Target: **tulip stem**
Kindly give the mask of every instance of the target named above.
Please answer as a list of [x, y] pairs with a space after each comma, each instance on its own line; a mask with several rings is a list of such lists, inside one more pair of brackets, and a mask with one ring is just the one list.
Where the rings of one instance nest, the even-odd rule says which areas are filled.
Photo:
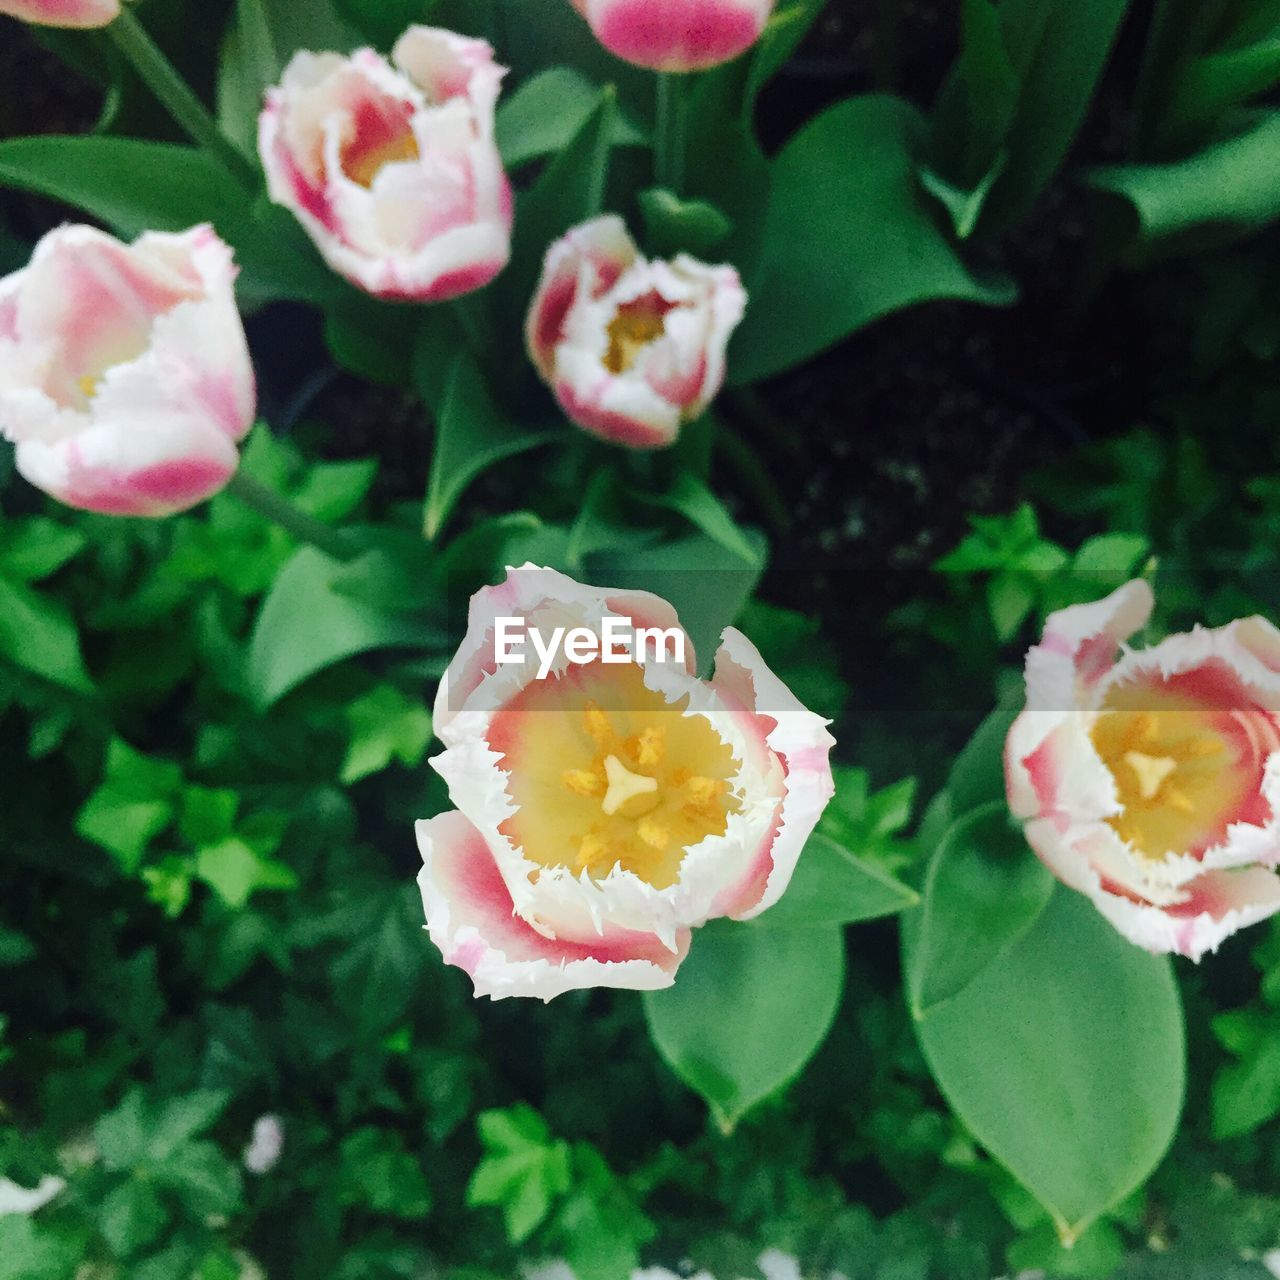
[[679, 196], [684, 181], [684, 77], [678, 73], [662, 72], [657, 75], [656, 95], [655, 173], [658, 184]]
[[304, 512], [286, 498], [249, 476], [241, 469], [226, 486], [225, 492], [239, 500], [265, 519], [278, 525], [299, 541], [313, 546], [332, 558], [341, 561], [350, 561], [358, 552], [343, 539], [341, 533]]
[[106, 28], [115, 45], [175, 121], [196, 143], [213, 153], [240, 183], [250, 190], [256, 189], [260, 180], [255, 168], [222, 132], [212, 116], [168, 58], [133, 14], [126, 8]]

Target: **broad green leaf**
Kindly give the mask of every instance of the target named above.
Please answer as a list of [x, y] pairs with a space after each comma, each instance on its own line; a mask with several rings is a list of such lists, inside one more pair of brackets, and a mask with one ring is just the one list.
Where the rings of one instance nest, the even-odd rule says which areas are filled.
[[173, 816], [173, 805], [166, 800], [138, 800], [108, 785], [93, 792], [77, 815], [75, 829], [81, 836], [105, 848], [115, 856], [122, 869], [129, 873], [136, 871], [151, 840], [168, 826]]
[[850, 924], [891, 915], [917, 905], [919, 898], [915, 892], [876, 866], [861, 859], [829, 837], [816, 832], [807, 841], [789, 885], [779, 902], [749, 923], [754, 927], [766, 929], [810, 928], [816, 926]]
[[36, 592], [22, 583], [0, 578], [0, 659], [6, 659], [24, 670], [79, 693], [91, 693], [93, 686], [84, 665], [77, 628], [62, 602]]
[[211, 1141], [186, 1142], [155, 1167], [154, 1178], [168, 1189], [178, 1194], [190, 1214], [204, 1218], [212, 1216], [228, 1217], [240, 1207], [242, 1186], [239, 1171]]
[[985, 204], [980, 226], [983, 233], [994, 234], [1017, 224], [1027, 213], [1061, 166], [1085, 116], [1129, 5], [1129, 0], [1003, 0], [998, 9], [1006, 48], [1020, 85], [1016, 112], [1005, 139], [1006, 163]]
[[547, 1217], [557, 1199], [569, 1191], [571, 1152], [567, 1143], [552, 1138], [540, 1116], [524, 1103], [509, 1109], [483, 1112], [476, 1119], [485, 1154], [468, 1183], [466, 1197], [468, 1206], [496, 1206], [502, 1210], [507, 1237], [514, 1244], [522, 1244]]
[[949, 775], [948, 790], [952, 812], [962, 815], [1005, 796], [1004, 751], [1008, 734], [1023, 705], [1020, 697], [1002, 704], [986, 717], [956, 758]]
[[0, 141], [0, 186], [35, 192], [86, 210], [128, 239], [150, 230], [177, 232], [208, 221], [235, 250], [241, 272], [236, 285], [244, 299], [255, 302], [285, 297], [319, 302], [341, 296], [347, 287], [325, 267], [290, 213], [265, 202], [247, 199], [244, 190], [210, 154], [191, 147], [125, 138], [41, 136]]
[[794, 137], [773, 162], [760, 280], [753, 290], [747, 314], [731, 349], [730, 377], [737, 385], [761, 379], [805, 360], [885, 314], [926, 300], [947, 298], [999, 304], [1013, 299], [1009, 286], [981, 281], [961, 260], [937, 224], [915, 174], [924, 141], [924, 125], [916, 109], [896, 98], [869, 96], [845, 101], [819, 115]]
[[704, 483], [688, 472], [681, 472], [666, 493], [647, 499], [679, 512], [696, 528], [723, 548], [749, 565], [760, 565], [761, 547], [750, 540], [746, 532], [737, 525], [720, 500]]
[[707, 260], [732, 232], [734, 223], [720, 210], [705, 200], [682, 200], [666, 188], [656, 187], [641, 192], [638, 199], [645, 225], [648, 247], [655, 256], [671, 258], [682, 251]]
[[252, 690], [262, 708], [268, 707], [316, 672], [364, 651], [385, 648], [409, 648], [430, 643], [437, 632], [416, 614], [382, 611], [337, 589], [336, 582], [345, 573], [354, 571], [354, 564], [333, 559], [313, 547], [303, 546], [294, 554], [276, 579], [262, 606], [251, 637], [247, 673]]
[[1120, 165], [1090, 170], [1084, 177], [1088, 185], [1127, 200], [1136, 215], [1140, 247], [1155, 247], [1193, 231], [1213, 232], [1217, 239], [1251, 232], [1280, 219], [1280, 169], [1272, 162], [1280, 146], [1280, 110], [1258, 113], [1244, 130], [1185, 159], [1166, 164]]
[[1170, 128], [1184, 135], [1210, 131], [1228, 112], [1272, 88], [1280, 79], [1280, 39], [1273, 35], [1250, 45], [1222, 50], [1194, 60], [1180, 81], [1168, 110], [1171, 121]]
[[[557, 154], [570, 144], [600, 104], [601, 88], [571, 67], [557, 66], [543, 71], [526, 81], [499, 105], [496, 120], [496, 136], [505, 164], [513, 170], [535, 159]], [[620, 111], [613, 118], [610, 146], [644, 146], [648, 137], [624, 112]]]
[[495, 285], [496, 295], [504, 301], [503, 310], [523, 317], [535, 288], [548, 247], [571, 228], [603, 212], [617, 112], [616, 92], [611, 85], [600, 91], [595, 106], [575, 134], [546, 167], [535, 184], [518, 202], [512, 246], [511, 263]]
[[438, 427], [426, 501], [425, 528], [428, 537], [435, 538], [465, 488], [488, 467], [561, 436], [559, 431], [527, 428], [509, 421], [498, 409], [475, 362], [465, 355], [458, 358], [453, 367], [438, 418]]
[[947, 1101], [977, 1140], [1039, 1199], [1065, 1241], [1076, 1238], [1102, 1213], [1119, 1203], [1148, 1177], [1166, 1151], [1177, 1126], [1185, 1087], [1185, 1040], [1179, 996], [1168, 958], [1152, 956], [1124, 940], [1084, 897], [1060, 886], [1033, 928], [958, 994], [919, 1018], [916, 1030], [929, 1065]]
[[80, 552], [86, 544], [84, 533], [46, 517], [35, 516], [20, 520], [5, 521], [0, 536], [0, 570], [4, 575], [23, 582], [34, 582], [50, 576]]
[[839, 1002], [844, 976], [843, 933], [837, 926], [802, 929], [752, 929], [731, 921], [715, 921], [696, 932], [691, 950], [670, 989], [644, 993], [644, 1005], [653, 1042], [676, 1074], [706, 1100], [721, 1127], [729, 1132], [752, 1106], [779, 1090], [797, 1075], [825, 1039]]
[[918, 1017], [956, 994], [1031, 929], [1053, 895], [1054, 879], [1028, 846], [1022, 832], [1014, 826], [1002, 799], [961, 816], [943, 837], [933, 854], [923, 888], [923, 898], [913, 946], [913, 964], [908, 974], [911, 1003]]
[[757, 551], [752, 561], [746, 562], [703, 534], [647, 546], [639, 557], [632, 551], [605, 550], [587, 558], [587, 579], [620, 588], [650, 591], [671, 603], [692, 640], [703, 672], [709, 671], [724, 628], [733, 624], [752, 596], [764, 568], [765, 540], [756, 530], [743, 531]]

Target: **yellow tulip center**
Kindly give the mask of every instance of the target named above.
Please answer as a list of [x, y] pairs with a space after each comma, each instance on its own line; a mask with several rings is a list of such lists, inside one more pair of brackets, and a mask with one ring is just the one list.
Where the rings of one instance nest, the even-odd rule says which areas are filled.
[[509, 775], [507, 793], [519, 808], [501, 827], [530, 861], [545, 867], [566, 867], [601, 879], [619, 865], [659, 889], [675, 883], [686, 851], [706, 837], [725, 833], [728, 817], [741, 806], [731, 789], [736, 767], [731, 750], [702, 715], [686, 715], [687, 698], [673, 704], [644, 685], [639, 665], [607, 666], [597, 663], [571, 669], [563, 676], [533, 683], [496, 721], [491, 741]]
[[1237, 747], [1221, 735], [1222, 713], [1184, 698], [1148, 690], [1140, 694], [1120, 692], [1098, 718], [1090, 734], [1095, 748], [1113, 776], [1123, 812], [1107, 820], [1117, 834], [1142, 856], [1155, 860], [1193, 851], [1221, 833], [1230, 815], [1239, 810], [1250, 780], [1237, 765]]
[[416, 160], [420, 158], [420, 149], [412, 130], [406, 127], [404, 131], [376, 145], [345, 156], [343, 160], [343, 169], [353, 182], [367, 189], [372, 187], [375, 180], [384, 167], [390, 164]]
[[671, 307], [654, 292], [619, 307], [615, 316], [608, 326], [609, 345], [604, 358], [604, 365], [613, 374], [625, 373], [633, 367], [643, 350], [665, 333], [665, 316]]

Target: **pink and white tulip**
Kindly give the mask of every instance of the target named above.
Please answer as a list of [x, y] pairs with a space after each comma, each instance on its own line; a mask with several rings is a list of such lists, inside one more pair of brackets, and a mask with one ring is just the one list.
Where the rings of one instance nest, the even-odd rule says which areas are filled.
[[109, 25], [121, 14], [120, 0], [0, 0], [0, 15], [8, 15], [32, 24], [64, 28], [91, 29]]
[[708, 266], [684, 254], [670, 262], [645, 260], [632, 241], [621, 218], [607, 215], [574, 229], [550, 248], [527, 322], [527, 345], [533, 362], [570, 420], [601, 439], [643, 450], [672, 445], [682, 425], [699, 417], [724, 384], [727, 344], [745, 312], [746, 294], [732, 266]]
[[1059, 880], [1085, 894], [1125, 937], [1153, 952], [1182, 954], [1197, 960], [1231, 934], [1280, 910], [1280, 657], [1280, 631], [1260, 617], [1241, 619], [1222, 627], [1172, 635], [1148, 649], [1132, 650], [1123, 644], [1150, 616], [1154, 599], [1146, 582], [1133, 581], [1099, 602], [1065, 609], [1049, 617], [1043, 638], [1027, 657], [1028, 705], [1009, 732], [1005, 763], [1009, 804], [1036, 852]]
[[70, 506], [107, 514], [161, 516], [190, 508], [223, 488], [239, 466], [238, 444], [253, 423], [256, 405], [254, 375], [233, 291], [236, 272], [230, 250], [207, 225], [179, 234], [146, 233], [130, 246], [86, 226], [65, 226], [43, 237], [27, 267], [0, 281], [0, 433], [16, 444], [16, 467], [29, 482]]
[[512, 196], [494, 138], [494, 112], [505, 70], [496, 64], [487, 42], [415, 25], [396, 43], [391, 63], [367, 47], [351, 54], [299, 52], [287, 66], [280, 85], [269, 90], [259, 129], [259, 148], [272, 200], [292, 210], [333, 270], [366, 292], [385, 299], [438, 302], [482, 288], [505, 267], [511, 250]]
[[614, 55], [634, 64], [657, 71], [684, 72], [713, 67], [738, 57], [758, 40], [777, 0], [570, 0], [586, 19], [598, 40]]
[[[642, 989], [669, 987], [690, 945], [690, 931], [714, 917], [752, 918], [782, 897], [807, 838], [833, 792], [826, 721], [803, 707], [738, 631], [726, 629], [712, 681], [697, 679], [693, 650], [670, 604], [648, 593], [586, 587], [554, 571], [528, 565], [472, 598], [467, 635], [438, 689], [434, 725], [447, 750], [431, 762], [447, 783], [455, 809], [417, 825], [424, 865], [419, 878], [430, 936], [447, 962], [468, 971], [477, 995], [553, 997], [568, 990], [597, 986]], [[615, 660], [576, 660], [567, 642], [541, 679], [539, 662], [500, 662], [500, 637], [511, 619], [548, 640], [559, 626], [615, 642], [614, 627], [666, 630], [668, 643], [608, 649]]]

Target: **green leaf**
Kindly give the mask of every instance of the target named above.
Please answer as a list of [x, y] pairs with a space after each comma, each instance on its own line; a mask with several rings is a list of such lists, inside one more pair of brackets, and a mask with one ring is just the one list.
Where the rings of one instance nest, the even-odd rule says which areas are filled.
[[346, 286], [324, 266], [291, 214], [264, 201], [249, 201], [239, 183], [209, 153], [187, 146], [106, 136], [69, 137], [45, 136], [0, 141], [0, 185], [34, 192], [84, 209], [128, 239], [150, 230], [177, 232], [208, 221], [235, 250], [241, 271], [236, 288], [255, 303], [280, 297], [319, 301], [341, 296]]
[[[496, 136], [506, 167], [515, 169], [535, 159], [556, 155], [569, 146], [600, 104], [602, 90], [573, 68], [560, 66], [545, 70], [527, 80], [499, 106], [496, 119]], [[611, 146], [638, 146], [647, 143], [647, 136], [625, 112], [617, 112], [612, 121]]]
[[1139, 262], [1145, 252], [1175, 246], [1192, 231], [1214, 232], [1216, 239], [1243, 234], [1262, 228], [1280, 218], [1280, 169], [1271, 162], [1280, 147], [1280, 110], [1257, 114], [1244, 130], [1187, 158], [1167, 164], [1121, 165], [1091, 169], [1083, 179], [1094, 188], [1111, 193], [1128, 202], [1137, 218], [1138, 248], [1132, 257]]
[[762, 567], [760, 544], [752, 542], [734, 520], [718, 497], [703, 482], [687, 471], [682, 471], [666, 493], [651, 497], [640, 495], [643, 499], [669, 508], [684, 516], [692, 525], [726, 550], [749, 565]]
[[91, 693], [94, 687], [85, 667], [76, 625], [63, 603], [38, 593], [25, 585], [0, 577], [0, 655], [24, 670], [79, 693]]
[[639, 556], [629, 551], [605, 550], [588, 558], [588, 575], [591, 580], [605, 581], [621, 589], [650, 591], [673, 604], [682, 625], [692, 639], [703, 670], [709, 669], [725, 627], [733, 624], [753, 594], [763, 569], [765, 542], [757, 530], [743, 531], [757, 551], [749, 564], [703, 534], [647, 546]]
[[228, 1217], [241, 1206], [242, 1185], [239, 1171], [213, 1142], [197, 1141], [181, 1145], [155, 1167], [154, 1176], [156, 1180], [179, 1195], [191, 1216], [204, 1219], [213, 1216]]
[[924, 884], [921, 910], [914, 937], [913, 965], [908, 974], [911, 1002], [918, 1018], [964, 989], [971, 981], [1031, 929], [1052, 898], [1055, 880], [1028, 846], [1022, 832], [1013, 826], [1003, 799], [961, 816], [950, 828], [933, 854]]
[[1170, 119], [1169, 128], [1182, 135], [1211, 130], [1227, 113], [1272, 88], [1280, 81], [1280, 38], [1272, 36], [1243, 47], [1225, 49], [1196, 59], [1183, 75], [1167, 108]]
[[430, 1190], [418, 1160], [405, 1149], [400, 1135], [389, 1129], [366, 1127], [357, 1130], [342, 1140], [339, 1158], [342, 1202], [405, 1219], [419, 1219], [429, 1211], [431, 1204]]
[[[1124, 940], [1084, 897], [1060, 886], [1033, 928], [954, 997], [926, 1013], [916, 1024], [922, 1049], [944, 1096], [975, 1138], [1035, 1195], [1052, 1217], [1064, 1242], [1076, 1238], [1102, 1213], [1119, 1203], [1148, 1177], [1168, 1147], [1177, 1126], [1185, 1087], [1185, 1038], [1177, 989], [1167, 957], [1153, 957]], [[908, 947], [907, 968], [916, 968]]]
[[891, 915], [916, 905], [920, 900], [915, 892], [873, 864], [864, 861], [829, 837], [815, 832], [807, 841], [788, 888], [778, 903], [750, 922], [751, 926], [764, 929], [797, 928], [855, 923]]
[[523, 427], [508, 420], [497, 408], [480, 371], [470, 356], [459, 356], [451, 372], [440, 413], [426, 502], [425, 527], [428, 538], [435, 538], [466, 487], [489, 466], [560, 437], [561, 432]]
[[1008, 159], [987, 200], [981, 221], [982, 232], [993, 235], [1022, 220], [1061, 166], [1084, 118], [1129, 5], [1129, 0], [1002, 0], [999, 10], [1004, 42], [1020, 85], [1016, 113], [1003, 142]]
[[87, 542], [83, 533], [46, 517], [35, 516], [18, 521], [7, 521], [0, 530], [0, 573], [22, 582], [35, 582], [53, 574], [81, 551]]
[[138, 800], [122, 794], [108, 785], [93, 792], [78, 814], [75, 828], [78, 834], [106, 849], [114, 855], [125, 872], [131, 873], [137, 870], [152, 839], [169, 825], [174, 811], [172, 804], [163, 800]]
[[436, 631], [415, 614], [382, 611], [341, 591], [338, 585], [344, 576], [358, 572], [361, 561], [343, 562], [331, 558], [312, 546], [303, 546], [296, 551], [275, 580], [261, 608], [250, 640], [248, 674], [251, 690], [263, 709], [270, 706], [306, 679], [329, 666], [371, 649], [413, 647], [430, 643]]
[[730, 921], [716, 921], [697, 931], [691, 950], [670, 989], [644, 993], [644, 1003], [652, 1040], [675, 1073], [706, 1100], [722, 1128], [730, 1131], [752, 1106], [784, 1086], [802, 1069], [826, 1037], [840, 999], [844, 973], [843, 934], [837, 926], [802, 929], [753, 929]]
[[0, 925], [0, 969], [18, 966], [35, 957], [38, 952], [33, 942], [24, 934]]
[[570, 1187], [570, 1150], [566, 1142], [553, 1140], [544, 1122], [526, 1103], [508, 1109], [482, 1112], [476, 1119], [485, 1154], [469, 1181], [466, 1196], [468, 1206], [497, 1206], [502, 1210], [507, 1236], [512, 1244], [522, 1244], [549, 1215], [555, 1203]]
[[1212, 1130], [1215, 1140], [1224, 1141], [1250, 1133], [1280, 1114], [1280, 1041], [1273, 1026], [1271, 1035], [1238, 1062], [1226, 1064], [1214, 1079], [1212, 1099]]
[[352, 733], [340, 779], [348, 784], [383, 770], [396, 758], [408, 768], [419, 764], [432, 737], [432, 717], [421, 703], [410, 698], [393, 685], [384, 682], [346, 707], [345, 713]]
[[681, 252], [706, 259], [733, 232], [733, 223], [721, 210], [706, 200], [683, 200], [667, 189], [656, 187], [641, 192], [638, 199], [645, 225], [648, 248], [655, 257], [672, 257]]
[[1008, 734], [1024, 703], [1020, 696], [1001, 705], [986, 717], [956, 758], [951, 770], [948, 787], [952, 812], [963, 815], [991, 801], [1004, 798], [1006, 792], [1003, 757]]
[[118, 1257], [128, 1257], [144, 1248], [155, 1240], [168, 1222], [168, 1213], [151, 1183], [139, 1178], [130, 1178], [106, 1196], [98, 1211], [99, 1230], [111, 1251]]
[[182, 811], [179, 821], [179, 831], [184, 841], [195, 846], [212, 843], [231, 835], [240, 801], [239, 793], [233, 790], [193, 786], [185, 788], [182, 798]]
[[246, 840], [236, 837], [230, 837], [198, 850], [195, 866], [196, 875], [213, 889], [227, 906], [234, 910], [242, 909], [257, 890], [281, 890], [295, 888], [298, 883], [297, 876], [284, 864], [263, 857]]
[[764, 378], [803, 361], [883, 315], [926, 300], [945, 298], [1000, 304], [1013, 300], [1011, 288], [982, 281], [968, 269], [937, 225], [915, 175], [924, 140], [924, 125], [916, 109], [896, 98], [871, 96], [848, 100], [822, 113], [789, 142], [773, 163], [760, 280], [753, 290], [748, 312], [731, 349], [730, 377], [737, 385]]
[[600, 91], [595, 106], [575, 134], [547, 166], [532, 189], [518, 201], [510, 264], [495, 286], [506, 313], [523, 316], [534, 291], [548, 247], [571, 228], [600, 214], [603, 210], [617, 110], [617, 94], [611, 85]]

